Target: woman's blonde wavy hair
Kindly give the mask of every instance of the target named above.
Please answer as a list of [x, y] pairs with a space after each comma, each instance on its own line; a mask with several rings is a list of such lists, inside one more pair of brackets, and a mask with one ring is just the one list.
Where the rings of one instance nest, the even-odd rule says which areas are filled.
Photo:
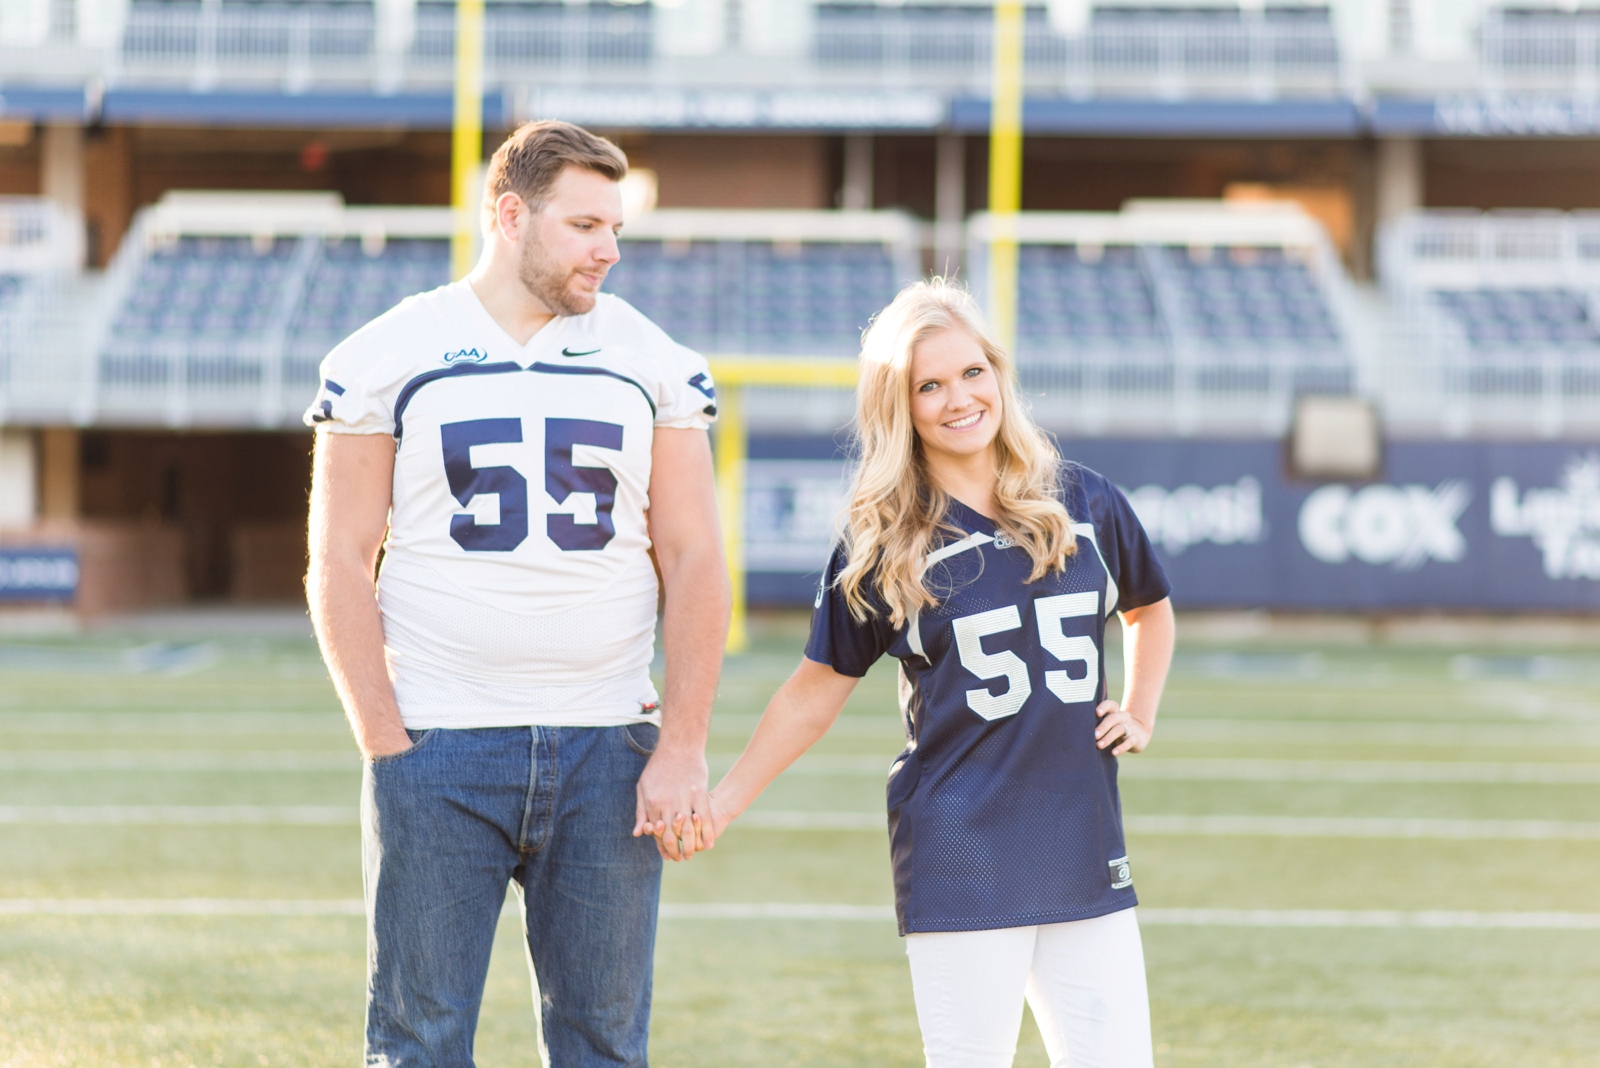
[[911, 358], [919, 342], [948, 330], [962, 330], [979, 344], [996, 379], [1001, 401], [1000, 426], [993, 443], [998, 477], [995, 495], [997, 529], [1033, 557], [1031, 582], [1065, 566], [1065, 559], [1077, 550], [1070, 517], [1060, 501], [1061, 461], [1049, 438], [1034, 423], [1018, 396], [1014, 364], [987, 329], [975, 301], [962, 286], [943, 277], [908, 285], [873, 321], [863, 337], [857, 396], [857, 434], [859, 461], [850, 489], [845, 538], [848, 563], [836, 580], [855, 618], [864, 621], [875, 612], [868, 593], [875, 586], [894, 626], [900, 626], [912, 613], [939, 603], [924, 581], [924, 561], [940, 528], [958, 536], [964, 533], [944, 520], [950, 497], [932, 480], [911, 415]]

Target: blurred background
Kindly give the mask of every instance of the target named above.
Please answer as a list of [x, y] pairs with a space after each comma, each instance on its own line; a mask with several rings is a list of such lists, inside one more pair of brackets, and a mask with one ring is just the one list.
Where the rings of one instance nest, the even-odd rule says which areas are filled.
[[[1025, 394], [1065, 452], [1126, 489], [1174, 581], [1181, 642], [1153, 748], [1120, 770], [1161, 1066], [1579, 1068], [1600, 1050], [1600, 816], [1600, 40], [1600, 9], [1588, 0], [1106, 0], [1023, 4], [1018, 66], [995, 67], [997, 12], [987, 1], [679, 0], [639, 3], [487, 1], [481, 66], [458, 80], [457, 6], [438, 0], [0, 0], [0, 1066], [346, 1065], [359, 1059], [364, 950], [356, 800], [361, 768], [303, 613], [310, 433], [300, 422], [329, 348], [403, 297], [450, 281], [456, 203], [471, 203], [482, 157], [519, 121], [564, 118], [612, 136], [632, 159], [621, 261], [605, 285], [712, 359], [719, 386], [718, 467], [735, 574], [756, 610], [725, 668], [709, 752], [714, 775], [729, 765], [795, 658], [844, 492], [852, 359], [867, 320], [908, 280], [945, 271], [966, 279], [1014, 344]], [[828, 737], [770, 790], [713, 852], [665, 875], [651, 1056], [663, 1066], [921, 1064], [883, 843], [883, 774], [900, 744], [893, 665], [879, 665]], [[483, 1065], [537, 1063], [527, 974], [514, 915], [500, 926], [477, 1050]], [[1030, 1022], [1019, 1063], [1044, 1063]], [[1107, 675], [1121, 676], [1114, 627]]]

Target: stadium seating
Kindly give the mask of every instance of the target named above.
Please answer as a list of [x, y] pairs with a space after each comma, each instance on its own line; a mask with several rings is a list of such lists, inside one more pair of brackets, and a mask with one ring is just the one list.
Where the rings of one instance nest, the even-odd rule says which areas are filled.
[[[452, 215], [446, 208], [347, 208], [335, 194], [172, 194], [141, 214], [106, 278], [103, 339], [97, 343], [93, 403], [129, 418], [227, 422], [256, 417], [275, 422], [296, 419], [315, 385], [319, 360], [344, 337], [407, 297], [447, 282]], [[869, 317], [891, 299], [901, 283], [918, 275], [919, 228], [908, 218], [892, 212], [703, 212], [666, 210], [631, 221], [607, 289], [635, 303], [679, 340], [709, 353], [853, 355]]]
[[1381, 277], [1408, 338], [1410, 363], [1417, 392], [1447, 412], [1456, 427], [1488, 423], [1559, 433], [1565, 427], [1600, 418], [1600, 265], [1600, 218], [1587, 213], [1428, 211], [1411, 213], [1388, 226], [1380, 236]]
[[854, 356], [869, 318], [891, 300], [901, 284], [918, 275], [916, 228], [909, 219], [894, 213], [658, 212], [627, 227], [621, 261], [611, 272], [605, 288], [634, 304], [681, 342], [710, 353]]
[[308, 362], [313, 365], [343, 338], [409, 296], [449, 282], [449, 246], [446, 240], [435, 238], [404, 238], [380, 242], [339, 236], [326, 241], [310, 272], [304, 296], [297, 304], [290, 326], [289, 358], [299, 373]]
[[1552, 346], [1576, 350], [1600, 348], [1600, 331], [1591, 315], [1588, 299], [1584, 294], [1565, 288], [1440, 290], [1432, 295], [1439, 307], [1459, 323], [1468, 345], [1475, 350], [1511, 349]]
[[[1293, 208], [1184, 201], [1167, 206], [1134, 202], [1123, 213], [1024, 213], [1019, 222], [1017, 358], [1024, 384], [1049, 393], [1051, 402], [1109, 414], [1109, 398], [1123, 406], [1118, 418], [1131, 418], [1130, 403], [1150, 402], [1152, 412], [1170, 412], [1174, 397], [1204, 398], [1207, 419], [1229, 420], [1229, 406], [1245, 421], [1283, 425], [1291, 398], [1300, 392], [1347, 392], [1357, 387], [1358, 368], [1350, 331], [1345, 324], [1343, 274], [1317, 225]], [[968, 262], [982, 286], [989, 220], [980, 215], [969, 229]]]

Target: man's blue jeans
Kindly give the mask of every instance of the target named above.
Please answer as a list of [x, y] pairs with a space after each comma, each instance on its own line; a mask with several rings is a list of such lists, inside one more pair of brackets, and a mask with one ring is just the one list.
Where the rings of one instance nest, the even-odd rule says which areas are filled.
[[548, 1068], [645, 1067], [661, 861], [651, 837], [633, 838], [636, 782], [659, 736], [656, 726], [640, 724], [625, 727], [441, 729], [412, 733], [413, 749], [367, 763], [362, 794], [364, 873], [369, 930], [366, 1064], [386, 1068], [471, 1068], [476, 1026], [494, 935], [509, 881], [519, 887], [524, 906], [526, 940], [537, 989], [542, 1051]]

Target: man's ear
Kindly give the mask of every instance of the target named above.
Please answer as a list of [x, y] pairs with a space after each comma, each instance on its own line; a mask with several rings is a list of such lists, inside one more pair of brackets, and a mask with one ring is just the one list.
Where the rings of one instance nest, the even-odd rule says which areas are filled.
[[504, 239], [514, 245], [519, 239], [523, 227], [529, 224], [531, 214], [525, 201], [517, 193], [509, 191], [500, 195], [495, 202], [495, 225]]

